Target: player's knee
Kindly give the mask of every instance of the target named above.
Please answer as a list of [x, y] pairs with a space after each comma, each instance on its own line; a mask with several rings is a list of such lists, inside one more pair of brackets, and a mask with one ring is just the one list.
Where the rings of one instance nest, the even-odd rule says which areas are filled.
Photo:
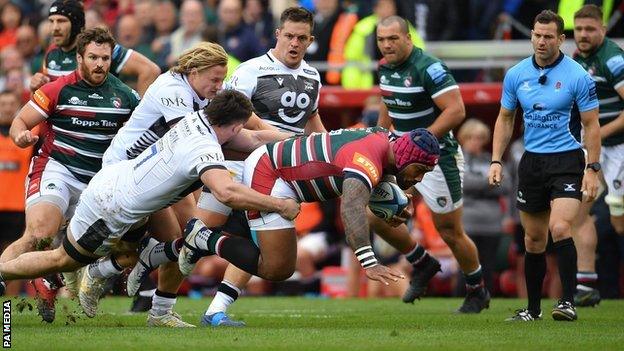
[[624, 196], [608, 195], [605, 198], [605, 202], [609, 207], [611, 218], [611, 222], [616, 232], [620, 235], [624, 235]]
[[49, 221], [47, 221], [43, 218], [32, 218], [27, 223], [25, 232], [24, 236], [28, 236], [33, 238], [37, 240], [42, 240], [50, 238], [53, 238], [58, 231], [58, 228], [52, 228]]
[[551, 234], [553, 238], [554, 241], [557, 241], [565, 239], [571, 236], [571, 227], [570, 223], [567, 222], [562, 220], [558, 220], [551, 224], [550, 228]]
[[545, 249], [547, 245], [547, 241], [546, 237], [542, 237], [525, 235], [524, 241], [525, 243], [526, 251], [534, 253], [539, 252], [543, 252]]
[[272, 281], [282, 281], [287, 279], [291, 277], [295, 271], [295, 266], [294, 261], [292, 264], [285, 262], [280, 263], [282, 264], [277, 264], [273, 265], [267, 271], [263, 278]]

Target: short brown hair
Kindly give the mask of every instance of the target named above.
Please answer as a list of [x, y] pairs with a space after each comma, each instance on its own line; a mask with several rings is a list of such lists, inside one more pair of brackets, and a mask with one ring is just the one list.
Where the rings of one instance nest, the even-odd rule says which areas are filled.
[[556, 13], [550, 10], [544, 10], [538, 14], [534, 19], [533, 26], [538, 22], [542, 24], [548, 24], [554, 22], [557, 27], [557, 31], [558, 35], [563, 34], [564, 30], [564, 22], [563, 18]]
[[240, 123], [246, 123], [250, 117], [253, 110], [250, 100], [243, 94], [235, 90], [228, 90], [230, 89], [219, 92], [204, 109], [204, 112], [210, 124], [217, 126], [225, 126]]
[[402, 17], [393, 15], [385, 18], [380, 21], [378, 25], [380, 25], [386, 27], [391, 25], [394, 23], [398, 23], [401, 31], [404, 35], [409, 33], [409, 27], [407, 21], [403, 18]]
[[290, 7], [283, 11], [280, 17], [280, 28], [283, 28], [285, 22], [289, 21], [294, 22], [306, 23], [310, 25], [311, 31], [314, 29], [314, 17], [312, 13], [306, 9], [302, 7]]
[[585, 5], [578, 10], [574, 15], [574, 19], [581, 18], [590, 18], [595, 19], [601, 22], [602, 22], [603, 16], [602, 10], [597, 6], [593, 4], [588, 4], [590, 5]]
[[77, 36], [77, 53], [83, 57], [85, 50], [89, 43], [94, 42], [98, 44], [102, 44], [106, 43], [110, 45], [111, 49], [111, 53], [116, 44], [115, 40], [109, 30], [101, 27], [96, 27], [84, 30]]

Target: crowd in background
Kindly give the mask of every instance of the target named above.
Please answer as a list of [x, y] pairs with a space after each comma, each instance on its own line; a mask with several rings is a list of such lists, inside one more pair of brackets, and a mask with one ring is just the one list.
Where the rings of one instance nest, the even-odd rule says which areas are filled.
[[[536, 14], [545, 9], [563, 12], [566, 1], [524, 0], [377, 0], [318, 0], [286, 1], [264, 0], [86, 0], [86, 27], [103, 26], [110, 28], [119, 44], [143, 54], [165, 71], [175, 64], [177, 55], [201, 41], [218, 42], [230, 55], [230, 72], [241, 62], [263, 54], [274, 45], [274, 30], [283, 8], [298, 4], [315, 11], [315, 41], [308, 50], [306, 61], [321, 62], [345, 68], [322, 70], [322, 84], [358, 88], [371, 88], [375, 83], [375, 74], [363, 67], [381, 57], [374, 40], [376, 19], [396, 14], [410, 20], [413, 43], [426, 49], [426, 42], [457, 40], [519, 39], [527, 37], [523, 28], [530, 27]], [[490, 157], [491, 129], [475, 118], [466, 121], [457, 134], [466, 158], [464, 185], [464, 223], [466, 230], [478, 247], [487, 288], [495, 295], [524, 296], [522, 273], [517, 273], [519, 253], [513, 239], [520, 226], [515, 204], [514, 178], [508, 179], [500, 188], [492, 189], [486, 184]], [[0, 0], [0, 130], [0, 216], [23, 222], [24, 199], [23, 182], [26, 174], [15, 175], [8, 171], [29, 160], [34, 150], [14, 147], [6, 133], [16, 113], [30, 97], [29, 81], [32, 74], [41, 71], [41, 63], [50, 38], [47, 15], [51, 0]], [[356, 267], [342, 272], [348, 281], [346, 295], [363, 295], [359, 265], [349, 264], [350, 256], [342, 253], [343, 234], [335, 202], [307, 205], [297, 223], [300, 239], [297, 279], [281, 283], [256, 282], [247, 289], [251, 293], [320, 293], [323, 274], [319, 269], [326, 266]], [[462, 278], [450, 251], [436, 232], [427, 207], [415, 200], [412, 232], [443, 264], [443, 272], [437, 276], [431, 287], [431, 294], [462, 296]], [[620, 297], [620, 269], [624, 254], [624, 240], [616, 235], [610, 226], [605, 203], [598, 200], [595, 210], [599, 241], [597, 269], [600, 279], [601, 295], [605, 298]], [[216, 257], [204, 260], [186, 286], [195, 295], [219, 281], [225, 267], [224, 261]], [[375, 125], [380, 102], [378, 98], [367, 99], [358, 127]], [[388, 263], [399, 268], [409, 268], [382, 240], [375, 240], [375, 249]], [[617, 10], [621, 1], [599, 1], [607, 14], [606, 23]], [[608, 37], [624, 37], [624, 24], [622, 20], [609, 30]], [[558, 279], [547, 279], [547, 294], [559, 297]], [[383, 290], [371, 283], [368, 287], [368, 295], [402, 294]], [[522, 142], [511, 147], [509, 160], [522, 153]], [[515, 174], [515, 162], [508, 162], [506, 174]], [[2, 248], [16, 238], [0, 236]], [[131, 78], [122, 76], [126, 83], [132, 86]], [[547, 276], [556, 276], [556, 271], [549, 271]]]

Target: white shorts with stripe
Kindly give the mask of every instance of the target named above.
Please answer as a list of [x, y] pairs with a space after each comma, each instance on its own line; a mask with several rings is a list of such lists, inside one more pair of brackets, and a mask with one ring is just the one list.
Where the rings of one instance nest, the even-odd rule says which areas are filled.
[[65, 219], [71, 218], [73, 214], [81, 194], [88, 185], [78, 180], [65, 166], [52, 158], [37, 156], [32, 159], [28, 176], [26, 180], [26, 210], [36, 204], [43, 201], [52, 203], [59, 207]]
[[[248, 221], [251, 231], [273, 230], [291, 228], [295, 227], [294, 221], [288, 220], [277, 213], [273, 212], [260, 212], [258, 218], [250, 218], [248, 213]], [[243, 184], [255, 190], [261, 190], [254, 188], [254, 183], [263, 182], [265, 179], [254, 179], [254, 175], [258, 178], [258, 175], [254, 173], [261, 158], [266, 155], [268, 156], [266, 147], [264, 146], [255, 150], [245, 161], [243, 175]], [[287, 182], [280, 178], [276, 178], [272, 184], [268, 195], [279, 198], [290, 198], [299, 201], [297, 195]], [[260, 192], [267, 193], [265, 190]]]
[[[197, 203], [198, 208], [208, 211], [214, 212], [228, 216], [232, 213], [232, 208], [229, 207], [218, 201], [210, 191], [204, 186], [201, 193]], [[245, 161], [226, 161], [225, 164], [226, 167], [235, 182], [242, 183], [243, 171]]]

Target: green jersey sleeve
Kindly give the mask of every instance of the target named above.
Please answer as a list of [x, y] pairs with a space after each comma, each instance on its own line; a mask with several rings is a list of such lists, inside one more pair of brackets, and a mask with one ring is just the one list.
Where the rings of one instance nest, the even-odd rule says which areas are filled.
[[424, 88], [433, 99], [447, 91], [458, 88], [458, 86], [448, 67], [443, 62], [431, 60], [423, 71], [423, 78]]
[[110, 72], [116, 76], [118, 76], [123, 68], [127, 62], [133, 51], [122, 46], [118, 44], [116, 44], [113, 50], [111, 61], [111, 65]]

